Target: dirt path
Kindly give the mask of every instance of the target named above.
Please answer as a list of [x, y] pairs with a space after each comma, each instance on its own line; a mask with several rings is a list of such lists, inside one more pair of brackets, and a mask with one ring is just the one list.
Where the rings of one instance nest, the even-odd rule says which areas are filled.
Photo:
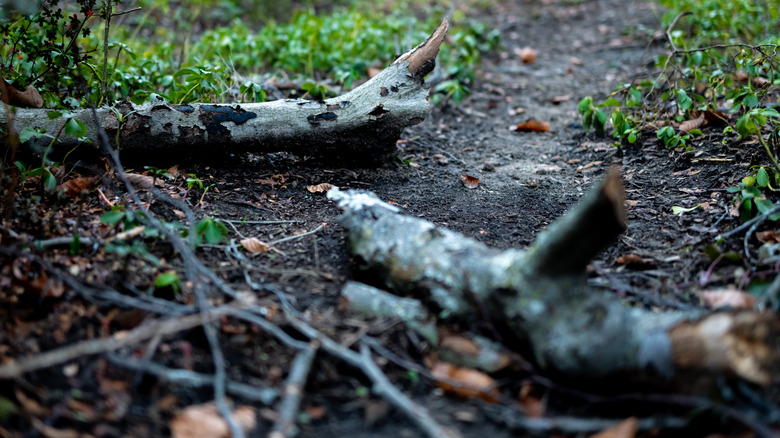
[[[376, 168], [342, 168], [308, 157], [243, 155], [225, 163], [187, 167], [214, 187], [206, 196], [204, 212], [231, 221], [231, 239], [250, 235], [268, 242], [325, 227], [315, 233], [277, 244], [277, 250], [253, 259], [254, 267], [248, 274], [256, 283], [273, 284], [324, 333], [347, 345], [363, 335], [373, 336], [400, 357], [419, 365], [428, 351], [393, 320], [364, 320], [339, 308], [339, 293], [345, 281], [355, 277], [371, 283], [371, 276], [356, 269], [347, 252], [336, 206], [322, 195], [309, 193], [305, 186], [327, 182], [340, 187], [371, 190], [403, 210], [499, 248], [526, 247], [538, 233], [576, 202], [612, 163], [621, 167], [627, 183], [629, 230], [592, 265], [590, 283], [629, 298], [632, 303], [663, 308], [697, 307], [698, 276], [710, 263], [698, 250], [698, 244], [737, 223], [727, 212], [728, 197], [723, 188], [738, 181], [758, 155], [717, 143], [698, 143], [696, 154], [664, 150], [654, 138], [646, 138], [620, 152], [608, 138], [583, 132], [576, 105], [583, 96], [602, 97], [618, 84], [649, 72], [653, 55], [664, 48], [657, 36], [660, 13], [652, 2], [609, 0], [514, 2], [499, 7], [486, 20], [502, 31], [503, 50], [492, 59], [485, 60], [471, 97], [458, 107], [437, 107], [428, 119], [408, 131], [399, 146], [401, 160]], [[30, 374], [28, 382], [0, 390], [0, 396], [10, 397], [17, 389], [38, 393], [42, 403], [61, 409], [51, 416], [52, 427], [79, 429], [97, 436], [159, 436], [168, 434], [169, 421], [176, 409], [213, 399], [211, 389], [169, 384], [150, 378], [138, 379], [133, 373], [87, 358], [75, 377], [55, 368]], [[369, 382], [354, 370], [321, 353], [306, 386], [302, 408], [309, 421], [301, 421], [301, 437], [421, 437], [415, 425], [380, 398], [368, 394]], [[524, 436], [498, 406], [446, 396], [427, 379], [419, 379], [400, 367], [385, 365], [384, 369], [395, 385], [431, 411], [437, 420], [458, 430], [466, 437], [495, 437]], [[224, 323], [222, 335], [230, 378], [251, 384], [279, 385], [288, 371], [291, 354], [268, 337]], [[674, 412], [667, 406], [637, 408], [630, 404], [589, 408], [588, 403], [541, 386], [537, 389], [545, 394], [548, 415], [617, 418]], [[201, 332], [185, 334], [183, 340], [164, 341], [154, 360], [172, 367], [192, 366], [210, 373], [209, 349]], [[205, 256], [214, 271], [240, 291], [250, 292], [242, 271], [230, 263], [223, 248], [205, 248]], [[140, 266], [93, 260], [93, 270], [109, 273], [92, 281], [123, 285], [149, 274]], [[68, 314], [67, 303], [57, 302], [15, 317], [37, 319], [33, 326], [39, 334], [62, 330], [59, 315]], [[84, 406], [57, 402], [61, 394], [71, 394], [69, 400], [90, 400], [99, 415], [83, 423], [73, 413]], [[76, 341], [99, 323], [99, 310], [97, 316], [81, 317], [77, 330], [66, 330], [62, 340]], [[508, 128], [530, 118], [548, 122], [550, 132], [514, 132]], [[521, 385], [514, 373], [501, 380], [503, 394], [514, 399]], [[735, 267], [717, 267], [709, 280], [714, 283], [735, 278]], [[267, 406], [253, 436], [265, 436], [274, 414]], [[672, 216], [671, 205], [689, 207], [705, 201], [709, 204], [682, 217]], [[740, 165], [705, 162], [694, 165], [696, 157], [734, 157]], [[525, 65], [517, 52], [525, 46], [537, 50], [536, 62]], [[614, 264], [618, 256], [637, 254], [643, 261], [633, 266]], [[468, 189], [459, 180], [464, 173], [480, 179], [478, 188]], [[693, 424], [699, 436], [718, 429], [721, 424]], [[110, 420], [111, 405], [125, 402], [119, 419]], [[125, 386], [115, 391], [105, 387], [105, 375]], [[53, 349], [59, 343], [44, 340], [34, 348]], [[9, 426], [11, 430], [28, 430], [22, 423]], [[276, 299], [271, 295], [259, 299], [272, 304]], [[257, 223], [252, 221], [289, 221], [284, 223]], [[192, 346], [192, 357], [181, 352]], [[116, 398], [124, 390], [129, 399]]]

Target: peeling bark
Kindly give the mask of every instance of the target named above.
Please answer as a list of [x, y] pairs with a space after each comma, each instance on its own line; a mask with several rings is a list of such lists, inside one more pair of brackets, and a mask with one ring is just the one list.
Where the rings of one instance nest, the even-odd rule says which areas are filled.
[[[121, 150], [124, 158], [142, 157], [145, 161], [164, 155], [208, 155], [245, 150], [264, 152], [286, 151], [304, 155], [330, 155], [376, 161], [395, 151], [395, 145], [405, 127], [420, 123], [429, 114], [428, 87], [422, 78], [433, 69], [438, 51], [449, 25], [446, 18], [434, 33], [423, 43], [401, 56], [376, 76], [361, 86], [341, 96], [323, 101], [288, 99], [263, 103], [219, 105], [200, 103], [177, 105], [161, 102], [153, 102], [138, 106], [125, 102], [110, 108], [98, 108], [98, 118], [116, 147]], [[16, 126], [45, 129], [49, 133], [57, 132], [64, 121], [60, 119], [48, 120], [46, 109], [16, 109]], [[86, 124], [94, 152], [98, 153], [97, 129], [89, 110], [76, 110], [75, 117]], [[68, 151], [78, 144], [78, 140], [63, 133], [55, 147], [59, 150]], [[6, 109], [0, 108], [0, 125], [6, 125]], [[122, 124], [113, 109], [124, 115]]]
[[515, 249], [500, 251], [418, 218], [401, 215], [398, 208], [382, 202], [372, 194], [353, 190], [347, 192], [331, 189], [327, 196], [337, 201], [345, 212], [341, 220], [347, 231], [351, 251], [363, 263], [380, 274], [386, 285], [401, 291], [415, 293], [444, 319], [455, 319], [482, 326], [487, 322], [496, 329], [508, 347], [532, 359], [541, 369], [575, 378], [596, 379], [620, 376], [677, 384], [697, 375], [737, 376], [764, 385], [780, 380], [780, 357], [777, 346], [780, 324], [776, 315], [756, 312], [723, 312], [708, 314], [701, 312], [677, 312], [659, 313], [627, 306], [613, 295], [589, 289], [584, 273], [586, 262], [623, 230], [625, 218], [620, 176], [613, 170], [603, 184], [590, 193], [572, 212], [552, 225], [527, 252]]

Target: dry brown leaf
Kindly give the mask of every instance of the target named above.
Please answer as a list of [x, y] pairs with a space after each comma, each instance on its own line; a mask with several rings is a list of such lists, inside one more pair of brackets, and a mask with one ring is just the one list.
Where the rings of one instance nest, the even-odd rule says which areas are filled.
[[522, 383], [518, 398], [518, 402], [522, 407], [526, 417], [533, 418], [540, 418], [544, 416], [545, 408], [545, 404], [537, 390], [531, 382], [526, 380]]
[[550, 130], [550, 126], [548, 122], [540, 121], [534, 119], [530, 119], [530, 120], [520, 123], [515, 126], [511, 129], [515, 131], [534, 132], [546, 132]]
[[724, 289], [705, 291], [701, 293], [701, 298], [704, 303], [708, 304], [715, 309], [728, 306], [734, 309], [752, 309], [756, 301], [755, 297], [739, 290], [732, 286], [730, 286]]
[[749, 77], [746, 73], [742, 71], [739, 71], [734, 73], [734, 80], [741, 82], [744, 82], [748, 80], [750, 78]]
[[441, 154], [437, 154], [433, 155], [433, 158], [437, 164], [442, 165], [447, 165], [449, 161], [449, 160], [445, 155]]
[[536, 50], [529, 47], [521, 48], [517, 53], [521, 59], [524, 64], [531, 64], [535, 62], [537, 54]]
[[67, 196], [72, 197], [77, 197], [81, 195], [83, 191], [89, 191], [99, 179], [96, 177], [76, 177], [65, 182], [56, 187], [58, 188], [56, 189], [64, 191]]
[[570, 96], [568, 95], [564, 95], [562, 96], [556, 96], [552, 99], [552, 103], [557, 105], [568, 101], [570, 100]]
[[638, 427], [638, 420], [634, 417], [630, 417], [598, 433], [591, 436], [590, 438], [635, 438]]
[[768, 230], [766, 231], [760, 231], [755, 233], [756, 238], [763, 243], [775, 243], [780, 242], [780, 237], [772, 230]]
[[[2, 100], [10, 105], [25, 108], [42, 108], [44, 102], [38, 91], [33, 86], [28, 86], [26, 90], [22, 92], [15, 88], [4, 79], [0, 79], [3, 83], [4, 87], [7, 92], [7, 100], [4, 95]], [[0, 88], [0, 93], [2, 92], [2, 88]]]
[[647, 259], [640, 256], [636, 254], [628, 254], [619, 257], [615, 260], [615, 264], [620, 265], [624, 265], [628, 267], [647, 267], [654, 266], [655, 264], [652, 259]]
[[704, 114], [702, 114], [697, 118], [685, 121], [680, 124], [679, 129], [685, 131], [690, 131], [694, 129], [697, 129], [704, 125], [706, 121]]
[[[231, 434], [228, 425], [219, 413], [213, 402], [205, 404], [189, 406], [176, 414], [169, 424], [172, 436], [176, 438], [230, 438]], [[242, 429], [247, 432], [253, 429], [257, 423], [254, 409], [248, 406], [242, 406], [237, 408], [232, 412], [234, 419]]]
[[279, 186], [283, 185], [286, 182], [287, 178], [285, 175], [280, 174], [276, 174], [267, 179], [259, 179], [254, 181], [255, 183], [264, 185]]
[[312, 193], [325, 193], [329, 191], [333, 186], [331, 184], [327, 183], [319, 183], [321, 184], [314, 185], [310, 185], [306, 187], [307, 190]]
[[433, 367], [432, 372], [432, 376], [437, 380], [436, 384], [445, 391], [467, 398], [478, 398], [491, 403], [496, 403], [499, 396], [495, 380], [486, 374], [479, 371], [465, 368], [460, 368], [448, 363], [442, 362], [438, 362]]
[[141, 188], [151, 188], [155, 179], [152, 176], [133, 173], [126, 173], [125, 175], [128, 180], [134, 187]]
[[256, 253], [264, 253], [270, 251], [270, 245], [254, 237], [248, 237], [240, 241], [241, 245], [249, 252], [253, 254]]
[[771, 84], [771, 81], [763, 77], [757, 76], [752, 79], [752, 81], [755, 86], [762, 87], [766, 85]]
[[479, 178], [465, 174], [459, 177], [459, 178], [463, 185], [468, 188], [471, 189], [477, 188], [480, 182]]
[[440, 343], [440, 348], [449, 350], [459, 355], [475, 357], [479, 354], [480, 349], [478, 345], [471, 340], [462, 336], [454, 335], [448, 335], [450, 336], [443, 337]]

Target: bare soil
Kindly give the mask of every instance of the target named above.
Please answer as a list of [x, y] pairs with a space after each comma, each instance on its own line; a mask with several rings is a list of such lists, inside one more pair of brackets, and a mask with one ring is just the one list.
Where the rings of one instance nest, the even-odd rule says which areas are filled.
[[[756, 145], [723, 144], [717, 130], [693, 142], [694, 151], [668, 150], [649, 132], [635, 144], [616, 148], [610, 137], [583, 131], [576, 105], [586, 95], [601, 99], [617, 85], [653, 73], [653, 57], [665, 49], [659, 7], [652, 2], [611, 0], [508, 2], [481, 18], [502, 31], [503, 49], [484, 61], [471, 96], [459, 106], [438, 106], [424, 122], [408, 130], [398, 145], [398, 158], [375, 168], [336, 165], [320, 157], [242, 154], [214, 162], [181, 164], [179, 170], [199, 176], [209, 188], [195, 213], [236, 221], [228, 228], [230, 240], [252, 235], [266, 242], [322, 229], [275, 245], [276, 250], [252, 258], [251, 280], [276, 287], [323, 333], [348, 346], [361, 336], [370, 335], [408, 362], [422, 365], [428, 350], [395, 321], [353, 315], [340, 308], [340, 289], [349, 278], [373, 282], [350, 258], [335, 205], [322, 194], [308, 192], [306, 186], [323, 183], [372, 191], [410, 215], [421, 217], [498, 248], [525, 247], [556, 218], [570, 208], [613, 164], [621, 168], [626, 186], [629, 229], [590, 266], [590, 284], [623, 297], [629, 304], [664, 309], [703, 307], [697, 295], [704, 289], [738, 283], [746, 275], [774, 277], [774, 270], [750, 272], [750, 265], [718, 263], [706, 274], [711, 262], [700, 249], [717, 235], [738, 226], [739, 219], [728, 213], [732, 195], [725, 192], [765, 158]], [[150, 313], [94, 299], [66, 284], [59, 293], [48, 293], [34, 279], [59, 277], [43, 266], [40, 260], [96, 289], [109, 287], [130, 295], [154, 293], [157, 298], [193, 303], [185, 283], [183, 297], [168, 288], [145, 289], [161, 270], [136, 257], [108, 254], [96, 247], [71, 256], [65, 247], [21, 253], [14, 240], [8, 237], [0, 254], [0, 358], [3, 362], [137, 326]], [[0, 436], [57, 436], [54, 431], [104, 437], [170, 435], [170, 421], [179, 409], [213, 400], [213, 388], [171, 383], [117, 366], [104, 355], [91, 355], [0, 382], [0, 398], [13, 404], [17, 413], [0, 418]], [[682, 432], [659, 428], [643, 435], [701, 436], [720, 431], [740, 431], [744, 427], [732, 418], [677, 405], [672, 397], [653, 402], [637, 397], [594, 405], [569, 387], [516, 371], [496, 375], [506, 401], [497, 405], [447, 395], [429, 380], [383, 359], [379, 361], [392, 382], [444, 424], [469, 437], [506, 437], [532, 434], [516, 426], [513, 417], [524, 415], [513, 403], [523, 382], [530, 382], [543, 401], [547, 418], [623, 419], [632, 416], [678, 416], [689, 420]], [[300, 437], [414, 437], [423, 435], [411, 420], [369, 391], [371, 384], [360, 372], [325, 354], [318, 354], [306, 383], [299, 419]], [[230, 380], [278, 389], [287, 375], [293, 354], [267, 334], [227, 318], [218, 326]], [[105, 209], [94, 192], [87, 198], [46, 210], [20, 204], [18, 218], [3, 225], [19, 235], [40, 238], [70, 236], [74, 225], [105, 235], [109, 231], [95, 222]], [[208, 344], [201, 328], [162, 338], [152, 361], [170, 367], [213, 373]], [[260, 302], [278, 311], [275, 294], [253, 292], [224, 246], [199, 248], [198, 254], [210, 268], [237, 290], [257, 294]], [[777, 397], [745, 386], [745, 393], [733, 394], [731, 401], [749, 417], [776, 414], [778, 408], [761, 403]], [[267, 436], [278, 406], [232, 399], [258, 408], [258, 424], [250, 436]], [[170, 267], [182, 268], [169, 243], [147, 238], [148, 250]], [[550, 132], [515, 132], [509, 128], [531, 118], [549, 123]], [[157, 201], [151, 209], [167, 220], [180, 219], [170, 206]], [[535, 63], [524, 64], [517, 51], [527, 46], [537, 51]], [[164, 188], [170, 193], [181, 193], [187, 186], [181, 177]], [[723, 242], [722, 249], [741, 249], [742, 234]], [[480, 184], [471, 190], [460, 181], [463, 174], [477, 177]], [[671, 206], [689, 207], [707, 203], [681, 216], [672, 215]], [[145, 345], [119, 352], [140, 358]], [[642, 260], [620, 264], [618, 258], [634, 254]], [[551, 436], [557, 429], [551, 426], [537, 430], [538, 435]], [[107, 196], [119, 199], [123, 191], [106, 187]]]

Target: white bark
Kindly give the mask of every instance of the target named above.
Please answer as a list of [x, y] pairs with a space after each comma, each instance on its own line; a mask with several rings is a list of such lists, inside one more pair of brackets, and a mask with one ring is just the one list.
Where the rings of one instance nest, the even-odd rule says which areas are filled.
[[[160, 102], [136, 106], [127, 102], [116, 105], [113, 109], [123, 114], [121, 124], [112, 108], [103, 107], [97, 110], [100, 124], [124, 156], [138, 156], [148, 159], [159, 154], [212, 154], [219, 150], [234, 152], [245, 150], [264, 152], [287, 151], [305, 155], [325, 154], [354, 158], [381, 157], [395, 150], [395, 144], [405, 127], [419, 123], [429, 114], [431, 107], [423, 77], [433, 69], [437, 53], [448, 27], [446, 19], [429, 39], [400, 57], [379, 74], [361, 86], [341, 96], [323, 101], [288, 99], [263, 103], [219, 105], [203, 103], [176, 105]], [[42, 129], [51, 134], [56, 133], [65, 121], [61, 118], [49, 121], [47, 109], [16, 109], [15, 124], [17, 131], [27, 126]], [[86, 124], [92, 145], [98, 151], [97, 130], [90, 110], [77, 110], [74, 117]], [[56, 144], [57, 149], [66, 151], [78, 144], [78, 140], [63, 133]], [[5, 108], [0, 107], [0, 127], [7, 124]]]

